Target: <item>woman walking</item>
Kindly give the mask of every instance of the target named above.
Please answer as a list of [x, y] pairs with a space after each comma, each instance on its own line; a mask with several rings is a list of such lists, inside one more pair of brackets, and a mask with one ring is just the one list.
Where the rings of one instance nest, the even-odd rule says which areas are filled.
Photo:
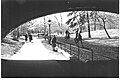
[[52, 43], [53, 51], [57, 51], [55, 50], [56, 44], [56, 39], [55, 34], [52, 40]]

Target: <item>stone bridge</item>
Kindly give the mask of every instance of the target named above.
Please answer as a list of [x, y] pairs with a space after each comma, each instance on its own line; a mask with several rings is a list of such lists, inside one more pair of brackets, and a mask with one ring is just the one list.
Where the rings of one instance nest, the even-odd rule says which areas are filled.
[[1, 19], [2, 17], [1, 22], [1, 36], [3, 39], [6, 35], [7, 34], [12, 30], [22, 24], [33, 19], [47, 15], [55, 13], [64, 12], [74, 10], [93, 10], [102, 11], [111, 12], [119, 14], [119, 0], [2, 0], [1, 3]]

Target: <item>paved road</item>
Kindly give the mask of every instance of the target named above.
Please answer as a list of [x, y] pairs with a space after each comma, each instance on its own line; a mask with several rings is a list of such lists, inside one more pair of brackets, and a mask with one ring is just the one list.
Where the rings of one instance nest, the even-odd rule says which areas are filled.
[[9, 58], [9, 60], [2, 59], [1, 62], [1, 77], [6, 78], [6, 77], [19, 78], [28, 78], [35, 77], [33, 78], [50, 77], [62, 77], [66, 78], [66, 77], [70, 78], [77, 77], [118, 77], [119, 74], [118, 61], [99, 61], [84, 63], [80, 61], [68, 60], [68, 58], [67, 58], [61, 54], [57, 53], [53, 53], [49, 50], [46, 49], [41, 42], [42, 40], [38, 39], [34, 39], [33, 43], [27, 43], [20, 49], [19, 53], [15, 54], [13, 57]]
[[67, 78], [65, 77], [71, 78], [76, 77], [74, 78], [79, 77], [79, 78], [84, 77], [118, 77], [119, 75], [119, 66], [118, 62], [114, 61], [107, 61], [97, 62], [83, 63], [79, 61], [80, 62], [74, 61], [68, 61], [64, 60], [66, 61], [60, 60], [3, 60], [2, 58], [1, 63], [2, 63], [1, 66], [1, 76], [5, 78], [5, 77], [22, 78], [22, 77], [26, 78], [30, 78], [33, 77], [35, 78], [39, 77], [37, 78], [45, 77], [43, 78], [54, 77], [52, 78], [56, 77], [60, 77]]
[[53, 52], [52, 50], [48, 50], [42, 43], [43, 39], [38, 39], [34, 37], [33, 41], [31, 42], [29, 42], [25, 43], [19, 51], [19, 52], [16, 53], [18, 54], [15, 54], [12, 56], [6, 59], [11, 60], [69, 60], [70, 59], [69, 56], [64, 55], [59, 52]]

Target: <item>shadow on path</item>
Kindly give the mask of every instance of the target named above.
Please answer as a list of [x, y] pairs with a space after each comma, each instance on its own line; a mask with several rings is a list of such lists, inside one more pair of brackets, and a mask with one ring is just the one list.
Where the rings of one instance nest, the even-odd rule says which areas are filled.
[[77, 77], [81, 78], [88, 77], [117, 77], [119, 76], [118, 61], [101, 61], [100, 63], [100, 61], [84, 63], [76, 61], [67, 61], [51, 60], [20, 60], [22, 61], [17, 60], [19, 61], [13, 60], [14, 61], [4, 60], [2, 58], [1, 63], [1, 70], [2, 78], [32, 78], [59, 78], [57, 77], [63, 78], [67, 78], [65, 77], [70, 78]]

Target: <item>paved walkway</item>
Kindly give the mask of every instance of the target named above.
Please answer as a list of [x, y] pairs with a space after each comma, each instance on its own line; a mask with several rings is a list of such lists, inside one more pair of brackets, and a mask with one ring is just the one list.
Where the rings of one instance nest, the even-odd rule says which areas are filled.
[[34, 39], [32, 40], [34, 41], [25, 43], [19, 51], [20, 52], [18, 52], [12, 56], [7, 59], [10, 60], [69, 60], [69, 56], [67, 56], [63, 54], [60, 52], [54, 52], [50, 50], [47, 49], [42, 43], [43, 39], [32, 38]]

